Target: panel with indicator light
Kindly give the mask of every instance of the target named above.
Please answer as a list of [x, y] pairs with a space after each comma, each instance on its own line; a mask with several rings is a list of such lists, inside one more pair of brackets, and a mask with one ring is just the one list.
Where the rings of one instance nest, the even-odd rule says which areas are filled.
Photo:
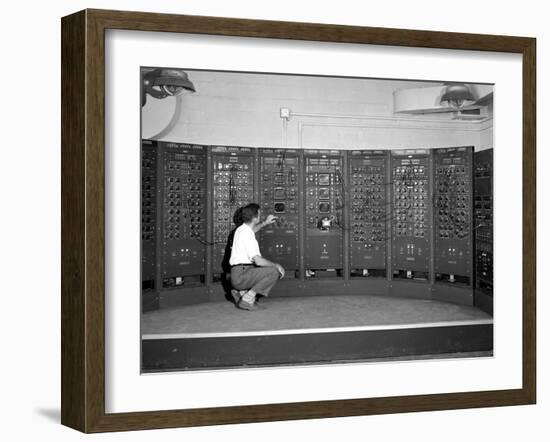
[[287, 271], [287, 276], [297, 276], [299, 265], [299, 200], [299, 192], [300, 160], [297, 149], [260, 149], [259, 156], [260, 168], [259, 185], [260, 205], [263, 219], [270, 214], [277, 216], [276, 222], [260, 230], [259, 239], [262, 255], [268, 259], [281, 264]]
[[348, 165], [350, 209], [350, 267], [352, 276], [367, 276], [381, 274], [372, 270], [386, 270], [386, 244], [388, 235], [386, 229], [386, 214], [387, 204], [386, 193], [387, 187], [386, 170], [387, 152], [379, 150], [354, 150], [349, 152], [349, 158]]
[[436, 149], [434, 153], [434, 191], [433, 195], [434, 225], [434, 257], [436, 280], [472, 284], [472, 246], [473, 242], [472, 233], [472, 147], [459, 147], [455, 148]]
[[491, 296], [493, 295], [493, 149], [488, 149], [474, 153], [474, 217], [475, 239], [475, 287], [484, 293]]
[[341, 276], [343, 265], [343, 240], [345, 228], [344, 219], [345, 200], [344, 163], [343, 151], [331, 150], [304, 150], [305, 170], [304, 185], [305, 207], [305, 271], [306, 277], [323, 276]]
[[236, 227], [234, 218], [236, 210], [254, 201], [254, 154], [253, 149], [241, 147], [214, 146], [212, 150], [213, 176], [213, 190], [212, 203], [213, 242], [212, 246], [214, 279], [219, 280], [221, 274], [228, 270], [230, 236]]
[[397, 150], [391, 152], [391, 173], [392, 207], [391, 215], [392, 231], [392, 254], [391, 258], [393, 275], [394, 278], [429, 279], [432, 218], [430, 185], [431, 171], [431, 158], [428, 150], [418, 150]]
[[163, 201], [162, 224], [162, 271], [163, 287], [174, 287], [199, 282], [204, 283], [206, 242], [206, 148], [202, 146], [176, 143], [163, 143]]
[[156, 220], [157, 176], [156, 171], [157, 163], [156, 159], [157, 153], [157, 146], [156, 142], [145, 140], [142, 143], [141, 160], [141, 235], [142, 287], [146, 290], [155, 288], [156, 263]]

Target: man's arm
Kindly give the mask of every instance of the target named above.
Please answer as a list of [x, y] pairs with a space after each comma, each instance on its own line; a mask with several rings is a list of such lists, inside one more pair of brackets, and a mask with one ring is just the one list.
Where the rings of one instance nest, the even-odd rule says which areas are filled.
[[256, 255], [253, 259], [255, 265], [261, 267], [275, 267], [277, 264], [268, 260], [260, 255]]
[[253, 257], [254, 264], [260, 267], [273, 267], [277, 268], [277, 269], [281, 275], [281, 279], [285, 275], [285, 271], [284, 269], [280, 264], [272, 262], [266, 259], [260, 255], [257, 255]]
[[273, 215], [271, 213], [262, 223], [258, 223], [253, 229], [254, 233], [258, 232], [260, 229], [268, 225], [273, 224], [276, 220], [278, 218]]

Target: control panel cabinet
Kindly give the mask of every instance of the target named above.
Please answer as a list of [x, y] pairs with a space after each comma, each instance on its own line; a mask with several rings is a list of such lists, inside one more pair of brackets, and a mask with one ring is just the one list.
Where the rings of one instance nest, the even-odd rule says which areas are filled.
[[157, 182], [157, 175], [156, 171], [157, 165], [157, 145], [154, 141], [144, 140], [142, 144], [141, 157], [141, 259], [142, 265], [141, 269], [142, 287], [145, 290], [151, 290], [155, 288], [156, 269], [156, 222]]
[[473, 244], [472, 229], [472, 163], [473, 147], [459, 147], [458, 148], [438, 149], [434, 151], [434, 185], [433, 204], [435, 228], [434, 237], [435, 244], [434, 265], [437, 280], [444, 280], [452, 283], [457, 282], [472, 284], [472, 248]]
[[163, 200], [162, 223], [162, 278], [164, 287], [170, 287], [200, 283], [204, 283], [205, 272], [206, 240], [206, 148], [203, 146], [173, 143], [165, 143], [163, 154]]
[[286, 270], [294, 271], [294, 276], [297, 276], [299, 265], [299, 219], [300, 213], [299, 198], [299, 173], [300, 159], [297, 151], [292, 149], [261, 149], [259, 157], [260, 165], [259, 183], [260, 187], [259, 191], [260, 205], [263, 219], [271, 213], [277, 217], [276, 222], [261, 229], [259, 234], [262, 255], [269, 259], [282, 265]]
[[349, 153], [348, 165], [349, 189], [348, 195], [349, 203], [350, 268], [352, 276], [367, 276], [372, 274], [372, 270], [383, 270], [385, 274], [386, 264], [386, 244], [388, 237], [386, 227], [387, 215], [386, 217], [387, 203], [386, 193], [388, 181], [386, 177], [387, 167], [386, 168], [387, 156], [386, 152], [377, 150], [354, 150]]
[[493, 292], [493, 182], [493, 149], [488, 149], [474, 153], [474, 216], [475, 238], [475, 283], [476, 289], [482, 290], [484, 293], [492, 296]]
[[254, 154], [253, 149], [237, 147], [214, 146], [212, 150], [213, 182], [212, 210], [213, 236], [212, 254], [213, 258], [213, 274], [214, 280], [220, 280], [222, 274], [229, 271], [229, 263], [232, 234], [237, 226], [235, 216], [238, 209], [254, 201]]
[[431, 158], [429, 150], [398, 150], [391, 152], [392, 208], [392, 270], [394, 278], [402, 278], [429, 279], [430, 263], [431, 231], [432, 223], [430, 179], [431, 171]]
[[306, 276], [315, 276], [318, 271], [331, 276], [340, 274], [343, 267], [343, 236], [345, 227], [343, 210], [345, 206], [344, 198], [343, 151], [306, 150], [304, 153], [305, 169], [305, 270]]

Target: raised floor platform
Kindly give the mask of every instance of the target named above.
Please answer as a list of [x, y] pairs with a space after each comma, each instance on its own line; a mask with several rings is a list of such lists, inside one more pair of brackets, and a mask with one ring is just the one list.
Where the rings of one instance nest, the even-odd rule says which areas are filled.
[[353, 361], [377, 358], [396, 358], [434, 354], [485, 352], [493, 349], [493, 318], [475, 307], [428, 300], [381, 296], [339, 296], [264, 298], [260, 300], [261, 310], [251, 312], [238, 309], [230, 302], [214, 302], [149, 312], [142, 315], [142, 371], [147, 372], [260, 365], [317, 363], [337, 361]]

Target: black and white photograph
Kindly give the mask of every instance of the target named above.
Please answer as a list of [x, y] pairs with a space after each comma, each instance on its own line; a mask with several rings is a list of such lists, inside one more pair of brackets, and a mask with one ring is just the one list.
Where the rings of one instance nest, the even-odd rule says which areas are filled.
[[205, 70], [189, 67], [141, 66], [141, 373], [324, 364], [381, 363], [391, 361], [493, 357], [493, 84], [481, 83], [304, 75]]
[[543, 276], [550, 262], [549, 199], [550, 126], [544, 124], [550, 117], [550, 28], [544, 3], [530, 0], [519, 3], [462, 1], [449, 8], [434, 0], [379, 2], [168, 0], [101, 0], [6, 3], [3, 35], [3, 210], [3, 419], [1, 441], [146, 441], [331, 442], [344, 439], [438, 442], [547, 440], [550, 390], [544, 375], [550, 368], [549, 280]]

